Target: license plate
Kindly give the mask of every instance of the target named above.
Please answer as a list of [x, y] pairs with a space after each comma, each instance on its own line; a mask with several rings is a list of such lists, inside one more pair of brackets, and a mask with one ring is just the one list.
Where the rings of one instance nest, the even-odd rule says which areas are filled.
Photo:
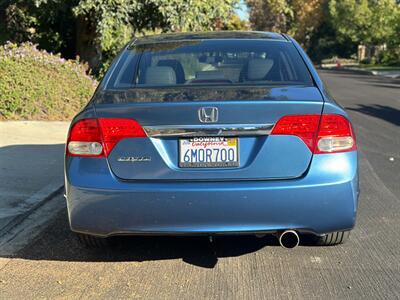
[[239, 167], [239, 153], [238, 140], [237, 138], [215, 137], [196, 137], [188, 139], [181, 139], [179, 142], [179, 166], [182, 168], [212, 168], [235, 167]]

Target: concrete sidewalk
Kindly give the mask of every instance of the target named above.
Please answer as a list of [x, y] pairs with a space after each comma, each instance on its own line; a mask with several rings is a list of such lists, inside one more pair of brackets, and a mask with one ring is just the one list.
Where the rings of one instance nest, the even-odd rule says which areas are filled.
[[69, 125], [69, 122], [12, 121], [0, 122], [0, 236], [17, 223], [33, 209], [38, 206], [45, 200], [61, 189], [63, 185], [63, 161], [64, 145]]

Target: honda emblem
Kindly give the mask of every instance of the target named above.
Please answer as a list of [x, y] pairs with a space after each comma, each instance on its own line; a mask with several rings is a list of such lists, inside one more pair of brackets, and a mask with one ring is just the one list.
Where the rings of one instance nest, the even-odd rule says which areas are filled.
[[199, 119], [201, 123], [214, 123], [218, 121], [218, 108], [214, 107], [203, 107], [199, 109], [198, 112]]

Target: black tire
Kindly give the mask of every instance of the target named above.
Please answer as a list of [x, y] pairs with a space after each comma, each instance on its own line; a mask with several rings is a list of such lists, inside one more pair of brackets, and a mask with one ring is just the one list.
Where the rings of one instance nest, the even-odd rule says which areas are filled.
[[77, 237], [79, 242], [87, 248], [98, 248], [96, 249], [106, 248], [108, 245], [109, 247], [109, 242], [107, 238], [102, 238], [90, 235], [83, 234], [79, 233], [77, 233]]
[[345, 243], [348, 239], [350, 235], [350, 231], [343, 231], [339, 232], [336, 232], [330, 233], [320, 237], [316, 237], [316, 245], [321, 246], [331, 246]]

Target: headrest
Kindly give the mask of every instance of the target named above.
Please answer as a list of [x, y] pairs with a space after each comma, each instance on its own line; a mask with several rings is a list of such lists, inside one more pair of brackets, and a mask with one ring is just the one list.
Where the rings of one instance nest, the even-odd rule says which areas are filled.
[[147, 68], [146, 73], [145, 80], [145, 84], [152, 85], [165, 85], [176, 84], [176, 75], [174, 70], [172, 67], [164, 66], [153, 66]]
[[202, 71], [196, 72], [196, 76], [195, 74], [196, 79], [201, 80], [216, 80], [225, 79], [224, 73], [221, 71], [213, 70], [209, 70], [211, 71]]
[[274, 61], [270, 59], [252, 59], [248, 61], [247, 75], [247, 79], [250, 80], [263, 80], [271, 69], [274, 63]]
[[184, 70], [182, 65], [179, 60], [173, 59], [166, 59], [164, 60], [159, 60], [157, 64], [157, 66], [167, 66], [173, 68], [175, 72], [176, 78], [176, 80], [178, 84], [182, 84], [185, 83], [185, 75]]

